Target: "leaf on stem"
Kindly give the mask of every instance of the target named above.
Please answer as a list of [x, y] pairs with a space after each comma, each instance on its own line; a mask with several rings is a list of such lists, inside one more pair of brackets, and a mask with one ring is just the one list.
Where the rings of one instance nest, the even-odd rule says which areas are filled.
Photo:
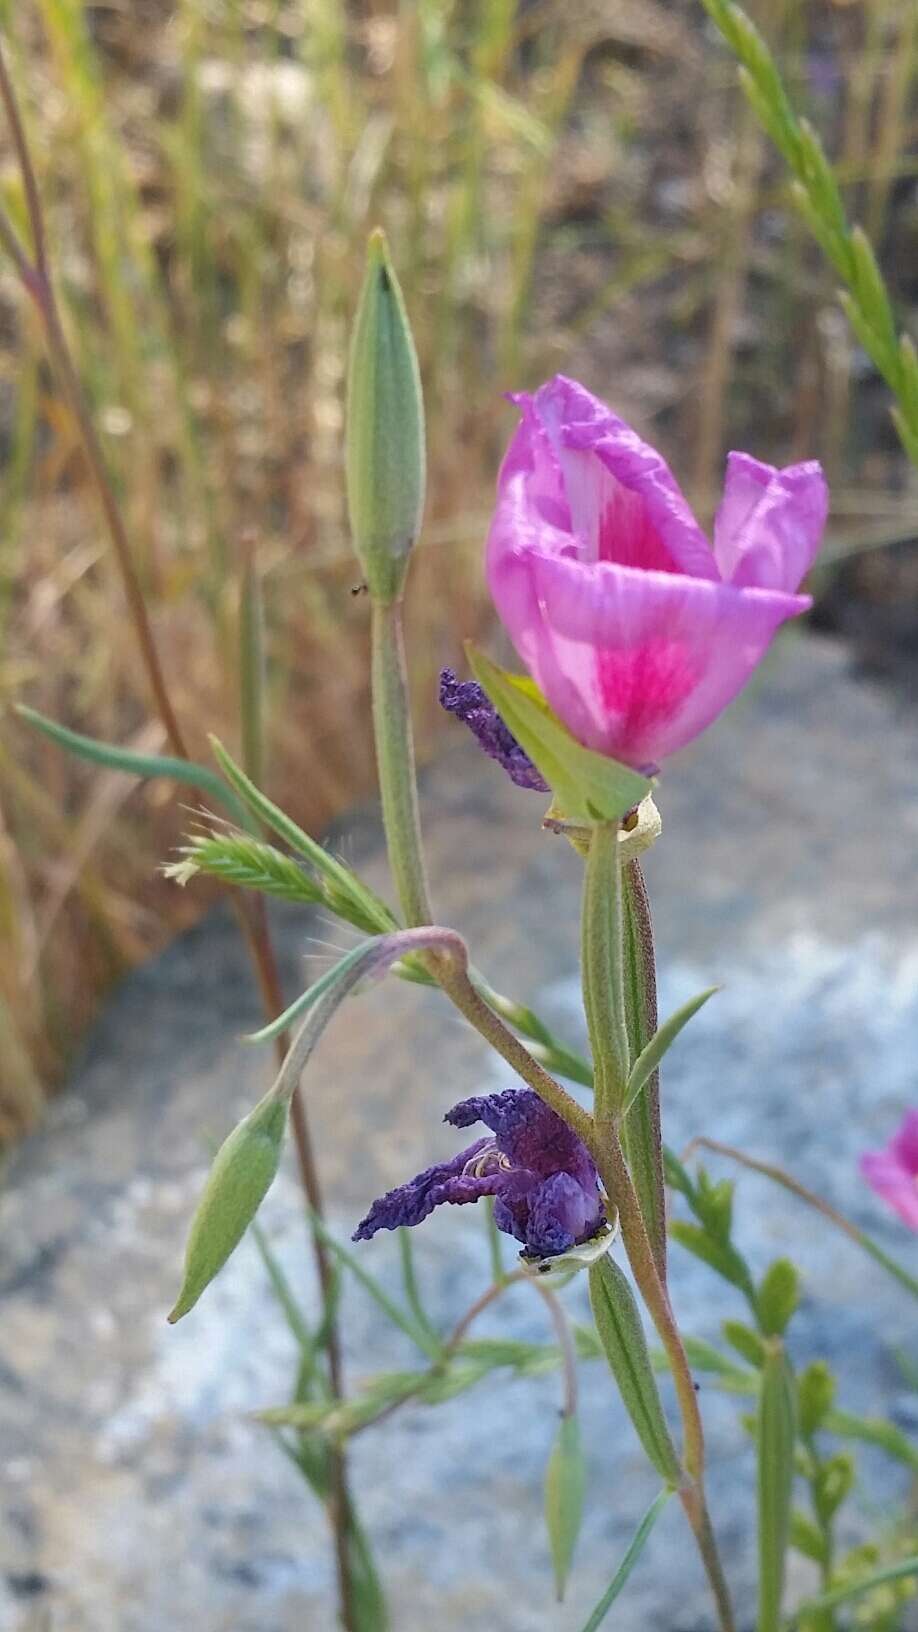
[[720, 988], [715, 986], [705, 990], [685, 1003], [662, 1024], [638, 1056], [631, 1070], [627, 1083], [625, 1104], [623, 1114], [630, 1110], [648, 1079], [657, 1068], [683, 1028], [691, 1019]]
[[581, 1525], [586, 1487], [586, 1466], [577, 1414], [573, 1413], [561, 1416], [557, 1434], [548, 1462], [545, 1479], [545, 1513], [558, 1601], [562, 1601]]
[[605, 1256], [589, 1270], [590, 1298], [597, 1330], [605, 1355], [619, 1388], [623, 1401], [647, 1456], [653, 1466], [669, 1484], [678, 1485], [682, 1477], [679, 1459], [667, 1425], [647, 1348], [646, 1340], [637, 1304], [625, 1275], [611, 1257]]
[[612, 1581], [583, 1628], [581, 1632], [596, 1632], [623, 1589], [648, 1540], [655, 1525], [672, 1492], [670, 1488], [664, 1488], [659, 1493], [645, 1514], [633, 1538]]
[[20, 717], [67, 751], [85, 761], [132, 775], [142, 780], [158, 777], [166, 777], [208, 794], [226, 810], [244, 827], [251, 826], [245, 807], [217, 773], [208, 767], [173, 756], [141, 754], [73, 731], [44, 716], [32, 708], [19, 704], [14, 710]]

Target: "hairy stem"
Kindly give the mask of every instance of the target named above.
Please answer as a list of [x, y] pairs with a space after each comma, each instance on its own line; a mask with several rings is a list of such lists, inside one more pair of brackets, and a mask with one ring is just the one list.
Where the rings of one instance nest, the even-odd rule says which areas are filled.
[[409, 927], [430, 922], [432, 918], [421, 837], [412, 728], [409, 705], [401, 601], [386, 603], [372, 601], [372, 693], [374, 729], [384, 828], [391, 870], [405, 921]]

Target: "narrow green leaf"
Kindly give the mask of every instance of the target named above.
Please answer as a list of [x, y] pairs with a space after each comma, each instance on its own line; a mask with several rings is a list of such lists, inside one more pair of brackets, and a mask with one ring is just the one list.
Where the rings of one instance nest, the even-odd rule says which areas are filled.
[[812, 1482], [812, 1497], [817, 1516], [824, 1525], [828, 1526], [851, 1491], [855, 1477], [855, 1464], [852, 1456], [847, 1453], [838, 1453], [820, 1465]]
[[824, 1424], [834, 1402], [836, 1390], [835, 1378], [826, 1362], [816, 1361], [807, 1366], [799, 1376], [797, 1390], [800, 1433], [805, 1440], [810, 1439]]
[[648, 1352], [641, 1319], [635, 1299], [625, 1275], [607, 1254], [589, 1270], [590, 1298], [598, 1335], [626, 1408], [650, 1462], [669, 1484], [678, 1484], [682, 1475], [678, 1456], [667, 1425]]
[[790, 1545], [812, 1561], [822, 1566], [827, 1563], [827, 1538], [815, 1523], [799, 1510], [794, 1510], [791, 1515], [790, 1530]]
[[298, 997], [274, 1020], [256, 1032], [247, 1034], [246, 1041], [254, 1044], [271, 1040], [289, 1029], [296, 1020], [314, 1006], [320, 998], [335, 987], [349, 971], [367, 957], [368, 951], [374, 942], [363, 942], [346, 954]]
[[342, 1245], [330, 1232], [324, 1222], [312, 1211], [310, 1214], [314, 1227], [328, 1248], [355, 1277], [390, 1320], [402, 1330], [430, 1358], [436, 1361], [440, 1358], [440, 1344], [432, 1341], [427, 1332], [390, 1297], [351, 1252]]
[[671, 1237], [744, 1293], [755, 1309], [755, 1293], [748, 1268], [739, 1253], [731, 1246], [713, 1238], [708, 1231], [696, 1224], [675, 1220], [669, 1226]]
[[219, 775], [208, 767], [172, 756], [140, 754], [72, 731], [25, 705], [17, 704], [14, 709], [18, 715], [64, 749], [85, 761], [132, 775], [142, 780], [158, 777], [168, 778], [206, 793], [231, 814], [234, 820], [244, 827], [252, 827], [244, 806]]
[[779, 1337], [783, 1335], [799, 1301], [799, 1274], [794, 1264], [787, 1257], [774, 1261], [765, 1273], [758, 1289], [757, 1302], [761, 1327], [764, 1335]]
[[720, 988], [714, 985], [689, 1000], [676, 1011], [660, 1026], [636, 1060], [631, 1070], [627, 1085], [625, 1110], [630, 1109], [650, 1076], [657, 1069], [665, 1055], [681, 1031], [691, 1019]]
[[794, 1380], [783, 1346], [778, 1340], [771, 1340], [763, 1369], [757, 1421], [759, 1575], [759, 1608], [757, 1632], [779, 1632], [792, 1502], [796, 1426]]
[[885, 1566], [854, 1582], [850, 1582], [803, 1603], [794, 1610], [786, 1624], [786, 1632], [805, 1618], [822, 1611], [829, 1610], [852, 1600], [888, 1583], [918, 1575], [918, 1555]]
[[182, 1288], [168, 1319], [172, 1324], [187, 1314], [230, 1256], [254, 1218], [278, 1171], [287, 1119], [287, 1106], [267, 1096], [235, 1127], [218, 1152], [189, 1231]]
[[753, 1367], [762, 1368], [765, 1356], [765, 1348], [761, 1337], [751, 1328], [736, 1320], [725, 1320], [722, 1327], [724, 1337]]
[[469, 643], [466, 648], [471, 669], [506, 724], [548, 782], [566, 817], [582, 819], [585, 823], [617, 821], [638, 804], [652, 788], [652, 782], [626, 766], [580, 745], [556, 716], [533, 682], [527, 677], [509, 674]]
[[425, 1330], [433, 1344], [442, 1347], [439, 1335], [424, 1308], [418, 1283], [414, 1262], [411, 1233], [409, 1228], [399, 1228], [398, 1235], [403, 1289], [408, 1306], [419, 1328]]
[[672, 1494], [670, 1488], [664, 1488], [658, 1494], [645, 1514], [624, 1556], [616, 1574], [583, 1628], [581, 1632], [596, 1632], [626, 1584], [662, 1511]]
[[211, 736], [211, 746], [221, 770], [242, 803], [259, 821], [276, 833], [298, 854], [303, 855], [328, 883], [327, 899], [331, 908], [366, 930], [385, 933], [397, 927], [397, 921], [389, 908], [342, 863], [338, 861], [259, 790], [235, 762], [217, 738]]
[[830, 1409], [821, 1423], [826, 1431], [842, 1438], [846, 1438], [876, 1446], [918, 1473], [918, 1447], [895, 1425], [882, 1419], [867, 1418], [842, 1410]]
[[561, 1419], [547, 1467], [545, 1481], [545, 1513], [558, 1601], [562, 1601], [581, 1525], [586, 1487], [586, 1467], [577, 1415], [565, 1414]]

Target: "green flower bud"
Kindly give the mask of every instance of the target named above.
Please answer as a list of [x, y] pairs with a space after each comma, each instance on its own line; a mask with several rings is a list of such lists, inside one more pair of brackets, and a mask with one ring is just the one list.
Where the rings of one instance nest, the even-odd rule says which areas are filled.
[[346, 471], [351, 534], [372, 597], [386, 603], [399, 599], [411, 550], [420, 530], [424, 503], [426, 472], [423, 401], [417, 358], [401, 290], [392, 266], [384, 234], [376, 229], [369, 238], [366, 273], [353, 329], [349, 362], [346, 432]]
[[217, 1153], [190, 1228], [186, 1251], [183, 1283], [176, 1303], [168, 1318], [171, 1324], [187, 1314], [237, 1246], [277, 1174], [287, 1120], [287, 1103], [267, 1095], [231, 1132]]

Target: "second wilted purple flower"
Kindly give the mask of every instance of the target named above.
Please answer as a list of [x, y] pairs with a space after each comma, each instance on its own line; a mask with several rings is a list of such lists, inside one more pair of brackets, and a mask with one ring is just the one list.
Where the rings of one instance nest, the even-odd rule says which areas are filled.
[[445, 1120], [458, 1128], [481, 1122], [492, 1131], [447, 1162], [435, 1165], [375, 1201], [353, 1236], [355, 1240], [370, 1239], [378, 1230], [417, 1225], [441, 1204], [468, 1204], [488, 1195], [494, 1197], [494, 1220], [498, 1228], [521, 1242], [527, 1256], [542, 1258], [562, 1253], [596, 1235], [605, 1219], [595, 1166], [584, 1144], [533, 1091], [509, 1090], [464, 1100], [447, 1113]]

